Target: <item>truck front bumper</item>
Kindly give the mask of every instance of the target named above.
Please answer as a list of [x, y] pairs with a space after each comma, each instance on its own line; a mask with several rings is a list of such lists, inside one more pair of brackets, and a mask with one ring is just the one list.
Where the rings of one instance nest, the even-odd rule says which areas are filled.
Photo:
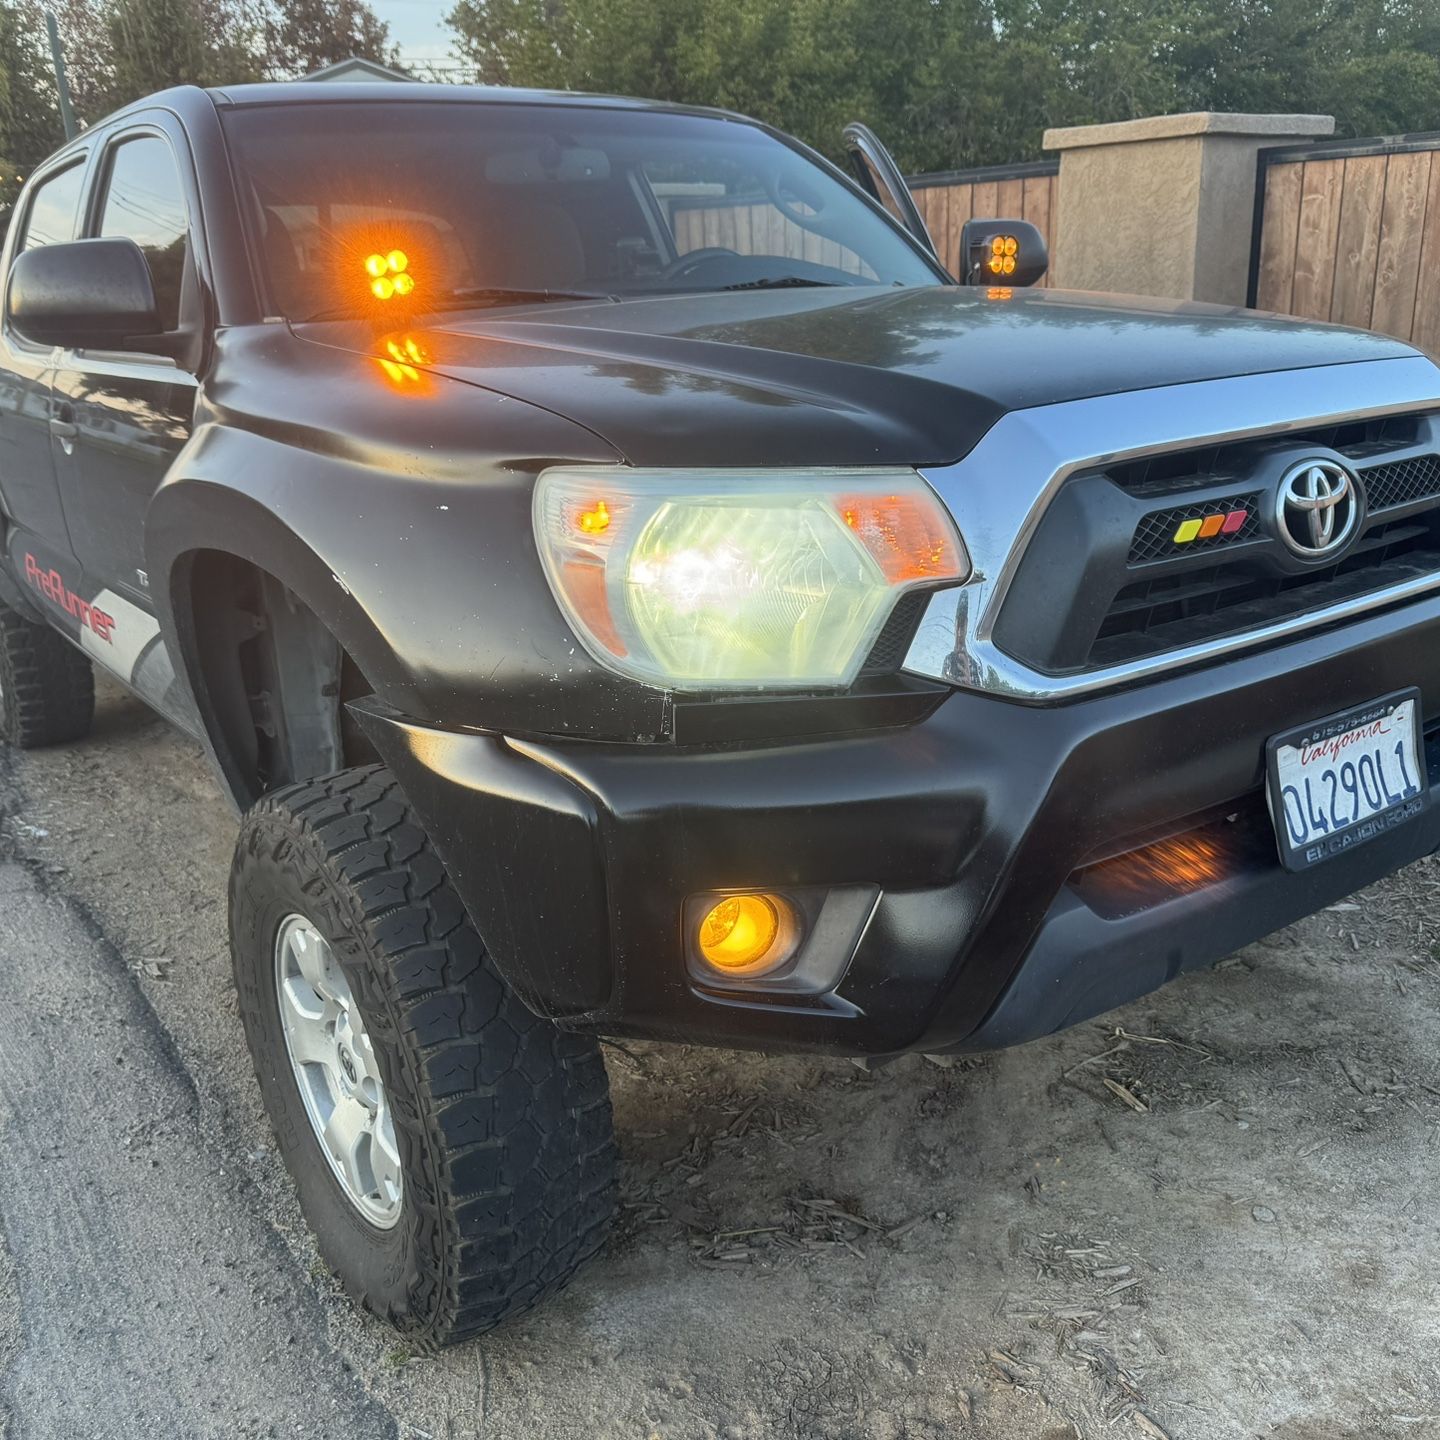
[[[426, 826], [497, 965], [534, 1009], [579, 1030], [701, 1043], [866, 1055], [1001, 1047], [1044, 1035], [1124, 1003], [1376, 881], [1440, 846], [1440, 805], [1303, 874], [1280, 868], [1262, 792], [1267, 737], [1413, 684], [1421, 690], [1431, 785], [1440, 780], [1440, 598], [1431, 598], [1275, 649], [1066, 705], [1028, 705], [957, 689], [919, 724], [867, 734], [749, 749], [543, 742], [420, 726], [373, 701], [356, 710]], [[870, 886], [877, 899], [832, 988], [817, 994], [785, 994], [699, 984], [686, 968], [682, 912], [687, 896], [724, 889], [822, 889]]]

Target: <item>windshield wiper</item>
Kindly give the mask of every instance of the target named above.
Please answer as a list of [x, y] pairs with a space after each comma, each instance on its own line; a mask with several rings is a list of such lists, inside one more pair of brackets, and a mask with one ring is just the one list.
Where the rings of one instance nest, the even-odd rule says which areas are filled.
[[794, 276], [782, 276], [745, 281], [719, 287], [723, 291], [763, 290], [789, 288], [846, 288], [846, 282], [831, 281]]
[[[426, 297], [426, 304], [408, 307], [413, 311], [424, 313], [476, 306], [484, 307], [511, 304], [537, 304], [568, 301], [615, 301], [617, 297], [608, 294], [555, 289], [528, 289], [505, 287], [471, 287], [457, 289]], [[311, 323], [332, 320], [365, 318], [366, 313], [360, 306], [352, 305], [328, 308], [305, 316], [295, 323]]]
[[434, 301], [432, 308], [446, 308], [453, 305], [527, 303], [545, 303], [555, 301], [615, 301], [617, 297], [608, 293], [578, 291], [559, 289], [528, 289], [504, 287], [470, 287], [449, 291]]

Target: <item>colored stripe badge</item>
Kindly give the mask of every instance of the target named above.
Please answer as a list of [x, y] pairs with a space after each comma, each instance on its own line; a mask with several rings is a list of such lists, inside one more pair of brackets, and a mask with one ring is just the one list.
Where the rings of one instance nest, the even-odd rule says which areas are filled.
[[1185, 520], [1179, 524], [1172, 538], [1174, 545], [1186, 545], [1198, 539], [1207, 539], [1220, 535], [1232, 535], [1242, 528], [1249, 517], [1249, 510], [1243, 508]]

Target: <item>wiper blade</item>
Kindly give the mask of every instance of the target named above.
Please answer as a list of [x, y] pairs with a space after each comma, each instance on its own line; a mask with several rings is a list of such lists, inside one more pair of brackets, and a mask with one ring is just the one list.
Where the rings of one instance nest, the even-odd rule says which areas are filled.
[[449, 291], [432, 301], [430, 308], [444, 308], [457, 304], [471, 304], [544, 303], [555, 301], [581, 301], [594, 300], [615, 301], [616, 297], [610, 294], [559, 289], [529, 289], [505, 287], [471, 287]]
[[[423, 313], [475, 305], [481, 306], [562, 301], [615, 301], [617, 297], [605, 293], [550, 289], [527, 289], [503, 287], [473, 287], [448, 291], [436, 296], [427, 296], [424, 304], [411, 303], [406, 310]], [[376, 318], [377, 312], [358, 304], [323, 309], [305, 316], [294, 323], [312, 323], [330, 320]]]
[[831, 281], [794, 276], [781, 276], [740, 282], [720, 287], [724, 291], [764, 290], [790, 288], [845, 288], [844, 282]]

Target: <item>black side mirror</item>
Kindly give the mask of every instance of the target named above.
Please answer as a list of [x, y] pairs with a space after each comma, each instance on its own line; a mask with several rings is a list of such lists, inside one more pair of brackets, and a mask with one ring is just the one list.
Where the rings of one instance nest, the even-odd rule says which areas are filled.
[[7, 308], [11, 324], [21, 336], [37, 344], [81, 348], [124, 348], [127, 341], [159, 335], [161, 329], [150, 269], [138, 244], [128, 238], [97, 238], [44, 246], [24, 252], [13, 263], [9, 279]]
[[960, 254], [961, 283], [971, 285], [1029, 286], [1039, 281], [1048, 269], [1048, 256], [1043, 238], [1035, 225], [1021, 220], [988, 219], [968, 221], [962, 228]]

